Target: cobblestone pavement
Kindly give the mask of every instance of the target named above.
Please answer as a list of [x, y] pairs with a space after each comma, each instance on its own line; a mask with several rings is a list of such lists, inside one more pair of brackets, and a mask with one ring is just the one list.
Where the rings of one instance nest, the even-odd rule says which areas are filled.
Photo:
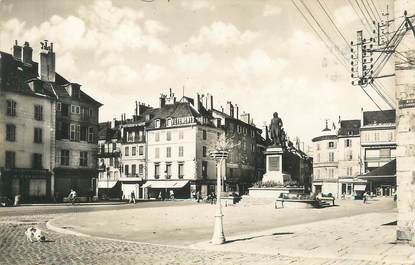
[[[36, 265], [45, 264], [49, 265], [74, 264], [193, 264], [308, 264], [386, 264], [366, 261], [287, 257], [279, 255], [269, 255], [199, 250], [138, 243], [124, 242], [114, 240], [98, 239], [56, 233], [46, 229], [46, 221], [57, 216], [53, 215], [0, 217], [0, 265], [27, 264]], [[26, 241], [24, 232], [30, 225], [36, 225], [44, 231], [48, 241], [43, 243], [31, 243]]]

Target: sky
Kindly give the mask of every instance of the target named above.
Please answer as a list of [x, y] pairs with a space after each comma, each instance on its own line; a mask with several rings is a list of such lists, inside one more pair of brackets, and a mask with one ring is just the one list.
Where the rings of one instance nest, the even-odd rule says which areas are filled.
[[[337, 121], [339, 116], [343, 119], [360, 119], [361, 108], [368, 110], [377, 110], [375, 106], [359, 87], [351, 85], [350, 69], [341, 64], [333, 55], [333, 45], [328, 49], [315, 34], [290, 0], [251, 0], [239, 1], [175, 0], [87, 1], [22, 0], [16, 1], [0, 0], [0, 50], [11, 53], [14, 40], [28, 41], [34, 50], [34, 61], [39, 61], [40, 41], [47, 39], [54, 44], [57, 72], [70, 81], [81, 84], [83, 90], [105, 105], [100, 109], [100, 122], [120, 118], [123, 112], [129, 117], [133, 114], [136, 100], [157, 107], [160, 93], [168, 93], [170, 87], [179, 99], [184, 94], [194, 98], [196, 93], [213, 95], [215, 108], [225, 107], [227, 100], [238, 105], [240, 112], [249, 112], [258, 128], [270, 123], [273, 112], [278, 112], [283, 121], [285, 130], [290, 138], [299, 137], [302, 142], [309, 143], [313, 137], [320, 135], [326, 119]], [[322, 0], [331, 18], [348, 41], [355, 39], [356, 31], [364, 28], [361, 21], [348, 0]], [[346, 57], [350, 57], [350, 49], [323, 12], [316, 0], [304, 0], [307, 5], [326, 31]], [[388, 0], [373, 0], [380, 12], [385, 11]], [[389, 95], [394, 96], [389, 81], [385, 80], [384, 85]], [[373, 94], [374, 99], [382, 108], [387, 106]]]

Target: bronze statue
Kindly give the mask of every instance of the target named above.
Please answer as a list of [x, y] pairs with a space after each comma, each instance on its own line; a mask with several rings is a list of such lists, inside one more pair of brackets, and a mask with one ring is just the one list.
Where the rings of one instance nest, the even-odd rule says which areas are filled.
[[278, 113], [276, 111], [273, 115], [273, 119], [271, 120], [270, 129], [271, 138], [273, 142], [273, 146], [282, 146], [283, 138], [284, 137], [281, 132], [282, 132], [282, 127], [283, 125], [282, 120], [278, 117]]

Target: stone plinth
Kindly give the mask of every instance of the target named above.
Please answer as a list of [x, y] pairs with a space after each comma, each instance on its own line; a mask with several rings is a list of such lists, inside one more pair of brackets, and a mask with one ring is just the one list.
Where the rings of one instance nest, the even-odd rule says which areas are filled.
[[[284, 175], [282, 172], [282, 157], [283, 151], [281, 147], [277, 146], [267, 147], [265, 154], [266, 156], [266, 172], [263, 177], [262, 182], [273, 182], [283, 186], [284, 183]], [[289, 180], [289, 175], [286, 175], [285, 177], [286, 181], [288, 177]]]

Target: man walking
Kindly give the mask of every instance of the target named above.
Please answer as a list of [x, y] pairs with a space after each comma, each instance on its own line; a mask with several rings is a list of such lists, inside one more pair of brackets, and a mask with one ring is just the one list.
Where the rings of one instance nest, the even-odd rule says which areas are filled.
[[73, 205], [75, 204], [77, 195], [75, 190], [71, 189], [70, 194], [69, 192], [68, 198], [69, 200], [72, 204]]
[[130, 198], [129, 203], [134, 202], [132, 203], [136, 204], [135, 195], [134, 191], [132, 191], [130, 195]]

